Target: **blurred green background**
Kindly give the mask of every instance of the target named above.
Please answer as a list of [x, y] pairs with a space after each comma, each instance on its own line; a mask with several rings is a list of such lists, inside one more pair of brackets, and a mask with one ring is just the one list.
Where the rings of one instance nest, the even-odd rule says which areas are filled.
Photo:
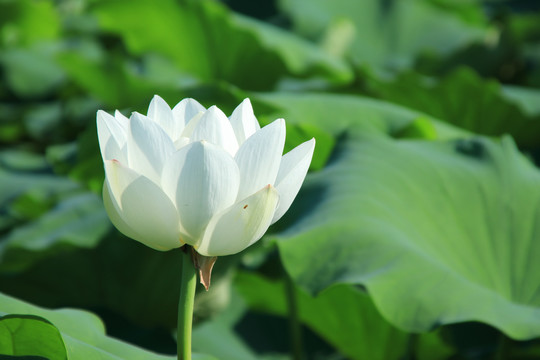
[[[193, 97], [207, 107], [216, 104], [228, 114], [248, 96], [262, 125], [282, 116], [287, 122], [287, 150], [314, 136], [318, 142], [306, 185], [288, 214], [256, 245], [241, 254], [218, 259], [210, 292], [197, 293], [194, 345], [200, 359], [349, 359], [540, 359], [540, 267], [535, 261], [540, 255], [540, 110], [540, 2], [532, 0], [274, 0], [257, 1], [121, 0], [0, 0], [0, 292], [0, 314], [35, 314], [0, 318], [0, 336], [18, 341], [41, 338], [43, 342], [13, 355], [37, 355], [54, 359], [161, 358], [107, 337], [98, 319], [85, 313], [51, 312], [29, 307], [25, 302], [48, 308], [71, 307], [91, 311], [102, 319], [109, 335], [158, 354], [175, 354], [174, 335], [181, 264], [178, 250], [161, 254], [123, 236], [109, 223], [100, 195], [104, 176], [96, 135], [95, 111], [145, 112], [154, 93], [161, 96], [172, 106], [185, 97]], [[296, 325], [300, 326], [300, 343], [293, 341]], [[27, 331], [13, 331], [22, 323]]]

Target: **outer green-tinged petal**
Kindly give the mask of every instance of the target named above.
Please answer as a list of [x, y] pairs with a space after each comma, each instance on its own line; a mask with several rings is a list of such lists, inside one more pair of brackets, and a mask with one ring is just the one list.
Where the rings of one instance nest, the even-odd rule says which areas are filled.
[[174, 205], [169, 198], [154, 182], [143, 176], [141, 176], [126, 188], [121, 198], [123, 211], [122, 216], [130, 227], [141, 236], [135, 239], [155, 249], [164, 251], [179, 247], [183, 245], [183, 237], [180, 231], [178, 214]]
[[129, 167], [154, 181], [156, 184], [160, 184], [160, 175], [162, 171], [163, 165], [168, 157], [169, 157], [176, 151], [172, 141], [162, 128], [157, 124], [141, 114], [135, 113], [131, 116], [130, 127], [130, 132], [128, 138], [127, 148]]
[[173, 155], [164, 168], [162, 178], [162, 187], [169, 197], [175, 200], [183, 228], [194, 238], [199, 238], [213, 215], [225, 209], [234, 203], [239, 185], [239, 170], [233, 158], [223, 149], [210, 143], [203, 141], [186, 145]]
[[268, 184], [274, 184], [280, 165], [285, 139], [285, 121], [282, 119], [278, 119], [255, 133], [244, 142], [236, 154], [235, 159], [240, 170], [241, 179], [240, 188], [237, 199], [240, 200], [254, 193], [263, 187]]
[[213, 217], [208, 226], [200, 243], [194, 247], [201, 254], [207, 256], [221, 256], [237, 253], [248, 247], [261, 238], [268, 228], [271, 222], [279, 197], [278, 193], [270, 184], [258, 192], [234, 205]]
[[183, 230], [180, 225], [176, 208], [172, 202], [159, 186], [140, 174], [116, 161], [105, 161], [105, 167], [108, 189], [106, 190], [111, 202], [108, 211], [114, 225], [124, 234], [157, 250], [168, 250], [182, 245], [181, 241], [186, 242], [191, 240]]
[[125, 125], [106, 112], [99, 110], [97, 113], [97, 126], [99, 143], [102, 156], [104, 160], [117, 159], [124, 162], [126, 158], [125, 149], [127, 128], [126, 130]]
[[158, 123], [174, 142], [177, 131], [175, 122], [172, 111], [168, 104], [160, 97], [157, 95], [155, 95], [149, 105], [147, 116], [151, 119]]
[[279, 220], [289, 208], [297, 195], [308, 171], [312, 158], [315, 146], [315, 139], [312, 139], [298, 146], [283, 156], [281, 162], [280, 168], [276, 179], [275, 186], [280, 196], [280, 201], [273, 218], [272, 224]]
[[[105, 190], [111, 202], [107, 205], [114, 225], [124, 234], [144, 244], [157, 250], [168, 250], [182, 245], [177, 211], [173, 204], [160, 188], [149, 179], [124, 166], [117, 161], [105, 161], [105, 167], [109, 188]], [[104, 197], [106, 204], [108, 199]]]
[[127, 236], [133, 239], [138, 239], [142, 237], [134, 231], [124, 220], [121, 215], [121, 209], [115, 198], [112, 194], [108, 181], [105, 181], [103, 187], [103, 194], [104, 206], [109, 217], [114, 226], [122, 233]]
[[227, 117], [220, 109], [215, 106], [211, 106], [204, 114], [195, 127], [191, 136], [191, 141], [196, 141], [205, 140], [210, 142], [223, 148], [232, 155], [234, 155], [238, 149], [238, 143], [231, 125]]
[[122, 163], [116, 160], [108, 160], [104, 162], [106, 178], [110, 190], [110, 194], [114, 197], [116, 203], [121, 210], [121, 196], [125, 189], [141, 175], [135, 171], [127, 167]]
[[117, 160], [123, 163], [127, 163], [127, 150], [125, 145], [122, 150], [112, 136], [111, 136], [103, 146], [100, 141], [100, 143], [102, 150], [102, 154], [103, 160]]
[[240, 145], [249, 137], [261, 128], [254, 114], [252, 106], [250, 100], [247, 98], [243, 100], [243, 101], [233, 112], [230, 118], [230, 121], [236, 136], [237, 140]]
[[190, 121], [194, 116], [201, 112], [205, 112], [206, 110], [200, 103], [195, 100], [191, 98], [185, 98], [176, 105], [172, 110], [175, 121], [178, 127], [174, 139], [178, 138], [182, 132], [185, 127]]

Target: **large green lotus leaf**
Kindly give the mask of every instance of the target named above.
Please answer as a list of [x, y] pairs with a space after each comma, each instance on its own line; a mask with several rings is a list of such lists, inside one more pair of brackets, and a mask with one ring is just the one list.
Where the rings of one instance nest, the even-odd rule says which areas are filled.
[[[290, 359], [290, 349], [288, 345], [289, 338], [288, 332], [283, 330], [287, 327], [288, 321], [281, 317], [267, 316], [263, 318], [259, 309], [252, 309], [252, 300], [243, 296], [251, 294], [237, 291], [240, 287], [228, 285], [228, 305], [220, 314], [205, 322], [194, 327], [193, 332], [193, 349], [208, 354], [213, 355], [222, 360], [283, 360]], [[324, 358], [319, 356], [321, 349], [322, 339], [305, 336], [305, 359]], [[245, 286], [256, 286], [263, 285], [253, 291], [261, 290], [260, 294], [268, 294], [269, 287], [260, 282], [247, 283], [243, 282]], [[280, 294], [272, 294], [268, 297], [268, 301], [280, 299]], [[271, 290], [281, 291], [279, 284]], [[239, 280], [235, 277], [235, 283]]]
[[[110, 330], [120, 334], [122, 329], [143, 328], [151, 331], [167, 333], [176, 327], [176, 316], [182, 264], [180, 251], [159, 252], [118, 234], [117, 230], [112, 230], [109, 235], [103, 238], [95, 248], [72, 247], [65, 251], [50, 252], [33, 262], [32, 266], [17, 272], [0, 271], [0, 282], [4, 293], [44, 306], [57, 308], [67, 306], [91, 309], [97, 312], [107, 321], [107, 316], [114, 314], [111, 320], [116, 326]], [[236, 265], [238, 259], [233, 256], [219, 258], [214, 268], [211, 291], [207, 292], [199, 285], [196, 300], [196, 318], [207, 318], [222, 310], [227, 301], [228, 270]], [[138, 337], [131, 340], [152, 346], [145, 338]], [[108, 219], [102, 222], [107, 225]]]
[[23, 151], [18, 151], [14, 150], [10, 151], [5, 150], [0, 153], [0, 209], [0, 231], [5, 232], [15, 224], [20, 224], [21, 221], [32, 218], [48, 209], [47, 204], [43, 201], [39, 205], [34, 202], [31, 206], [20, 205], [25, 202], [20, 200], [23, 197], [29, 198], [29, 193], [45, 198], [52, 197], [59, 193], [72, 191], [79, 187], [75, 183], [66, 178], [55, 176], [48, 173], [48, 166], [44, 158], [38, 155]]
[[4, 355], [19, 356], [42, 356], [48, 359], [66, 360], [67, 356], [65, 346], [61, 335], [56, 327], [46, 320], [40, 317], [31, 315], [6, 315], [0, 318], [0, 354]]
[[193, 337], [194, 349], [202, 350], [219, 357], [220, 360], [256, 360], [258, 358], [254, 351], [235, 334], [232, 328], [223, 325], [215, 321], [211, 321], [193, 330]]
[[[314, 137], [317, 142], [313, 159], [310, 170], [316, 170], [322, 168], [326, 162], [335, 144], [335, 139], [340, 137], [350, 127], [360, 128], [367, 133], [385, 133], [397, 137], [436, 139], [461, 137], [468, 135], [465, 131], [417, 111], [412, 110], [384, 101], [360, 96], [340, 94], [322, 93], [303, 93], [276, 92], [272, 93], [254, 93], [250, 94], [255, 110], [262, 122], [269, 122], [277, 118], [285, 118], [287, 122], [287, 135], [285, 151], [289, 151], [300, 143]], [[285, 221], [281, 221], [276, 227], [281, 227]]]
[[[57, 55], [56, 60], [70, 77], [72, 81], [96, 98], [107, 107], [116, 108], [133, 107], [143, 103], [147, 105], [152, 96], [158, 91], [165, 98], [172, 95], [179, 96], [179, 85], [173, 86], [159, 82], [152, 78], [152, 73], [139, 73], [133, 70], [128, 61], [119, 56], [112, 54], [101, 54], [104, 56], [96, 56], [83, 46], [78, 46]], [[177, 73], [172, 79], [176, 79], [179, 83], [186, 78]]]
[[58, 51], [58, 45], [42, 44], [37, 44], [26, 48], [18, 48], [2, 50], [0, 57], [0, 63], [6, 73], [6, 80], [11, 90], [21, 97], [32, 97], [43, 96], [49, 93], [60, 85], [64, 79], [65, 74], [59, 66], [54, 61], [54, 57]]
[[[281, 0], [281, 6], [285, 12], [291, 15], [296, 31], [310, 38], [321, 38], [326, 37], [324, 46], [332, 52], [335, 46], [341, 46], [338, 39], [348, 35], [350, 44], [347, 54], [357, 63], [380, 67], [400, 68], [409, 66], [420, 52], [425, 51], [447, 54], [470, 43], [483, 40], [485, 32], [483, 19], [477, 19], [478, 24], [472, 24], [463, 20], [455, 14], [444, 10], [424, 0], [404, 1], [390, 1], [368, 0], [359, 1], [347, 0], [328, 1], [322, 0]], [[342, 22], [347, 21], [349, 30], [344, 32]]]
[[[106, 336], [104, 327], [100, 320], [95, 316], [85, 311], [69, 309], [53, 310], [44, 309], [16, 299], [0, 293], [0, 315], [16, 314], [23, 315], [33, 315], [41, 317], [45, 319], [55, 326], [59, 331], [65, 344], [67, 352], [69, 358], [74, 359], [162, 359], [170, 359], [170, 357], [160, 356], [143, 350], [117, 340]], [[43, 334], [44, 329], [36, 329], [35, 337], [50, 336], [50, 334]]]
[[[73, 306], [95, 309], [107, 323], [109, 332], [145, 347], [170, 351], [173, 340], [171, 334], [176, 326], [176, 318], [181, 270], [181, 251], [157, 252], [132, 240], [116, 238], [103, 241], [99, 247], [91, 251], [79, 251], [51, 256], [22, 273], [12, 274], [0, 274], [0, 282], [4, 291], [50, 307]], [[254, 350], [234, 330], [235, 325], [247, 310], [240, 297], [230, 295], [230, 277], [227, 270], [239, 260], [233, 256], [220, 258], [215, 265], [210, 291], [206, 292], [202, 285], [198, 285], [198, 291], [195, 301], [195, 326], [193, 334], [193, 350], [201, 353], [213, 355], [220, 359], [249, 360], [259, 359]], [[40, 314], [47, 318], [60, 328], [53, 318]], [[209, 317], [210, 321], [200, 320]]]
[[[313, 76], [325, 78], [331, 82], [344, 82], [352, 79], [352, 70], [343, 62], [327, 55], [315, 46], [287, 32], [227, 11], [221, 4], [211, 1], [198, 2], [165, 0], [151, 2], [140, 0], [139, 1], [101, 1], [93, 5], [93, 12], [97, 17], [103, 31], [120, 35], [124, 40], [129, 50], [135, 55], [151, 52], [158, 53], [172, 60], [180, 71], [189, 73], [204, 81], [222, 79], [244, 88], [259, 90], [272, 88], [283, 76]], [[142, 27], [140, 19], [145, 19]]]
[[[275, 92], [273, 93], [255, 93], [251, 96], [255, 109], [259, 107], [263, 108], [266, 117], [273, 119], [277, 117], [285, 118], [288, 124], [304, 124], [308, 123], [334, 136], [339, 136], [350, 127], [361, 128], [365, 132], [392, 134], [398, 136], [408, 129], [417, 125], [417, 121], [430, 127], [428, 138], [453, 138], [462, 136], [468, 133], [420, 112], [388, 102], [361, 96], [325, 93], [301, 93]], [[316, 156], [318, 151], [316, 147]]]
[[20, 166], [25, 167], [24, 162], [30, 161], [36, 162], [36, 167], [41, 165], [37, 163], [43, 158], [27, 156], [21, 153], [13, 154], [15, 156], [9, 156], [10, 160], [7, 160], [8, 157], [6, 152], [0, 153], [0, 206], [5, 207], [18, 196], [29, 190], [39, 190], [56, 193], [66, 191], [72, 191], [77, 188], [77, 184], [68, 179], [41, 172], [36, 172], [32, 168], [31, 171], [20, 171], [11, 167], [20, 165], [19, 164], [9, 164], [9, 167], [2, 166], [7, 161], [22, 162]]
[[[5, 236], [0, 239], [0, 255], [2, 260], [0, 264], [0, 270], [4, 272], [22, 271], [42, 259], [57, 253], [82, 248], [95, 248], [111, 227], [101, 200], [98, 196], [92, 193], [86, 192], [67, 197], [37, 219], [16, 227]], [[24, 210], [24, 206], [31, 207], [41, 203], [39, 201], [29, 200], [20, 205]]]
[[[70, 309], [50, 310], [38, 307], [0, 293], [0, 315], [16, 314], [21, 315], [33, 315], [45, 319], [56, 327], [61, 335], [69, 359], [107, 360], [120, 359], [164, 359], [173, 359], [177, 357], [164, 356], [149, 352], [142, 349], [107, 336], [102, 323], [98, 317], [85, 311]], [[51, 336], [50, 329], [35, 329], [35, 337]], [[211, 359], [201, 355], [198, 359]]]
[[540, 116], [540, 90], [533, 88], [527, 88], [523, 87], [506, 85], [502, 87], [502, 94], [509, 100], [516, 103], [524, 113], [529, 116]]
[[[314, 298], [299, 289], [295, 290], [300, 321], [308, 326], [320, 336], [330, 343], [349, 359], [370, 359], [374, 360], [393, 359], [400, 359], [406, 352], [409, 335], [397, 329], [384, 320], [377, 311], [368, 295], [358, 289], [345, 285], [339, 285], [325, 291]], [[247, 273], [240, 273], [235, 281], [235, 286], [252, 309], [262, 311], [281, 316], [288, 316], [288, 310], [285, 285], [282, 281], [272, 281], [256, 275]]]
[[61, 22], [58, 9], [53, 2], [49, 1], [15, 0], [9, 0], [0, 2], [0, 26], [3, 36], [0, 45], [26, 45], [34, 43], [53, 40], [57, 38], [60, 32]]
[[[228, 304], [225, 310], [220, 314], [211, 320], [194, 327], [192, 336], [193, 347], [194, 351], [203, 351], [209, 354], [213, 354], [221, 360], [255, 360], [258, 358], [256, 354], [234, 330], [235, 325], [247, 310], [246, 303], [234, 292], [231, 293], [230, 288], [227, 291]], [[209, 291], [214, 291], [214, 283]]]
[[79, 248], [94, 248], [110, 228], [100, 197], [93, 193], [83, 190], [78, 184], [67, 178], [50, 174], [51, 170], [42, 156], [22, 151], [5, 151], [0, 154], [0, 205], [2, 209], [0, 213], [0, 229], [2, 233], [0, 237], [0, 272], [17, 272], [30, 267], [41, 260], [57, 253], [67, 252]]
[[60, 17], [52, 2], [46, 1], [40, 1], [22, 0], [18, 1], [8, 0], [0, 3], [0, 26], [2, 37], [0, 44], [2, 48], [0, 55], [0, 64], [5, 74], [5, 80], [11, 91], [22, 97], [32, 97], [45, 95], [60, 84], [64, 75], [61, 69], [54, 62], [53, 58], [59, 47], [52, 42], [57, 39], [60, 29]]
[[294, 224], [278, 236], [278, 244], [286, 269], [298, 284], [312, 292], [318, 292], [337, 283], [363, 284], [371, 295], [375, 304], [385, 318], [398, 327], [412, 331], [426, 331], [438, 325], [466, 321], [477, 321], [490, 324], [516, 339], [528, 339], [540, 336], [540, 305], [538, 272], [536, 259], [540, 254], [540, 209], [540, 174], [516, 149], [511, 139], [503, 138], [500, 143], [483, 138], [448, 141], [394, 140], [381, 136], [355, 135], [352, 131], [334, 153], [333, 159], [325, 169], [308, 177], [304, 188], [290, 212], [297, 217]]
[[424, 77], [413, 72], [403, 73], [391, 81], [386, 81], [375, 79], [371, 82], [373, 94], [389, 101], [414, 109], [420, 110], [432, 116], [473, 132], [485, 135], [498, 136], [505, 134], [511, 134], [519, 145], [530, 146], [535, 146], [539, 144], [540, 132], [540, 121], [538, 104], [540, 96], [537, 91], [523, 89], [515, 87], [503, 89], [500, 84], [495, 81], [484, 80], [467, 68], [462, 68], [447, 75], [439, 80]]
[[[425, 360], [447, 359], [453, 351], [450, 347], [444, 344], [438, 334], [434, 332], [423, 334], [417, 339], [414, 349], [410, 348], [410, 335], [394, 327], [381, 317], [369, 296], [363, 291], [354, 286], [342, 284], [329, 288], [314, 298], [295, 286], [295, 299], [300, 321], [308, 326], [320, 336], [330, 343], [341, 353], [352, 359], [401, 359], [413, 352], [418, 359]], [[289, 311], [286, 284], [280, 280], [272, 280], [253, 273], [240, 272], [235, 280], [235, 287], [249, 307], [255, 311], [261, 311], [275, 315], [289, 317]]]

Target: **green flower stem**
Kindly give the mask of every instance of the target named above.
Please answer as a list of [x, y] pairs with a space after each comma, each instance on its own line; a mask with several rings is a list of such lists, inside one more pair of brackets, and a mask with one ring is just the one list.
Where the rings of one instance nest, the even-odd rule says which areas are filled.
[[511, 356], [512, 340], [505, 335], [505, 334], [501, 332], [498, 343], [498, 346], [495, 353], [494, 359], [497, 360], [503, 360], [512, 358]]
[[191, 247], [186, 245], [183, 249], [181, 286], [178, 307], [177, 340], [177, 348], [178, 360], [191, 360], [191, 342], [192, 328], [193, 310], [196, 286], [197, 281], [196, 270], [191, 257]]
[[285, 271], [285, 288], [287, 303], [289, 320], [290, 342], [292, 359], [297, 360], [301, 360], [305, 357], [303, 356], [302, 335], [302, 330], [298, 312], [297, 296], [294, 283], [290, 276]]
[[412, 360], [416, 359], [416, 352], [418, 347], [419, 339], [419, 334], [415, 333], [411, 333], [408, 338], [407, 346], [405, 355], [403, 357], [404, 360]]

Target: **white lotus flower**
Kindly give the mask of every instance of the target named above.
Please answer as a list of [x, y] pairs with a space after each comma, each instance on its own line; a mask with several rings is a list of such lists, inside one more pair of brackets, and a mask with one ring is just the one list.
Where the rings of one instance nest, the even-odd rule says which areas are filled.
[[282, 157], [285, 139], [285, 120], [279, 119], [261, 129], [254, 115], [250, 101], [246, 99], [237, 107], [229, 118], [216, 106], [206, 109], [194, 99], [184, 99], [172, 109], [159, 96], [155, 96], [150, 104], [147, 116], [134, 112], [129, 119], [116, 110], [115, 117], [101, 110], [97, 114], [98, 136], [106, 174], [103, 195], [106, 209], [113, 224], [124, 234], [152, 248], [165, 251], [189, 244], [200, 254], [206, 256], [219, 256], [237, 253], [259, 240], [270, 226], [282, 217], [295, 198], [305, 177], [313, 155], [315, 140], [306, 141]]

